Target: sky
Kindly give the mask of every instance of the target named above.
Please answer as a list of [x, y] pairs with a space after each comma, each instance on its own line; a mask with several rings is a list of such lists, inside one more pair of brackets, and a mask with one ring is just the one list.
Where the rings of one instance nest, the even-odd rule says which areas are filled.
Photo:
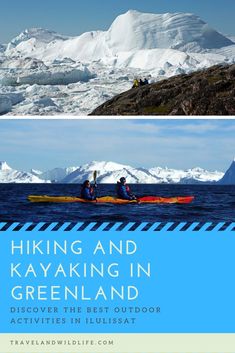
[[176, 169], [187, 169], [195, 167], [201, 167], [208, 170], [215, 170], [224, 171], [228, 169], [235, 155], [235, 120], [118, 120], [6, 120], [2, 120], [0, 132], [0, 160], [5, 161], [14, 169], [28, 171], [32, 168], [44, 171], [57, 167], [78, 166], [95, 160], [100, 161], [110, 161], [130, 165], [134, 167], [168, 167]]
[[1, 17], [0, 24], [0, 43], [6, 43], [27, 28], [36, 27], [40, 27], [55, 31], [65, 35], [78, 35], [86, 31], [95, 30], [106, 30], [118, 15], [132, 9], [138, 10], [144, 12], [158, 13], [171, 12], [188, 12], [195, 13], [217, 30], [225, 34], [230, 34], [235, 35], [235, 24], [234, 20], [235, 4], [235, 0], [133, 0], [103, 0], [99, 1], [95, 0], [45, 0], [9, 0], [7, 1], [1, 1], [0, 8]]

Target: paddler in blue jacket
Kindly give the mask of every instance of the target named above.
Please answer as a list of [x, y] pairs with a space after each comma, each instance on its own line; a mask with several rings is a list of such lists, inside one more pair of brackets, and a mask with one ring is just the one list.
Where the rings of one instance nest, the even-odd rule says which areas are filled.
[[96, 199], [95, 195], [94, 194], [94, 189], [91, 185], [89, 180], [87, 180], [82, 184], [81, 191], [81, 198], [87, 200], [92, 201]]
[[120, 179], [121, 180], [117, 182], [117, 194], [118, 198], [128, 200], [136, 200], [136, 196], [132, 194], [130, 189], [129, 186], [126, 185], [126, 181], [125, 177], [121, 177]]

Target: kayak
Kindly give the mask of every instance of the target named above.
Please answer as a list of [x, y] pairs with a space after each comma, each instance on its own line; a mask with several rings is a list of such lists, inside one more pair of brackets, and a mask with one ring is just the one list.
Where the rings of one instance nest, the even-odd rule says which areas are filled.
[[93, 201], [86, 200], [78, 197], [64, 196], [49, 196], [45, 195], [39, 196], [31, 195], [27, 197], [30, 202], [39, 203], [77, 203], [100, 203], [123, 204], [137, 203], [160, 204], [189, 204], [194, 200], [194, 196], [185, 196], [169, 197], [149, 196], [141, 197], [137, 200], [128, 200], [120, 199], [115, 197], [109, 196], [100, 197]]

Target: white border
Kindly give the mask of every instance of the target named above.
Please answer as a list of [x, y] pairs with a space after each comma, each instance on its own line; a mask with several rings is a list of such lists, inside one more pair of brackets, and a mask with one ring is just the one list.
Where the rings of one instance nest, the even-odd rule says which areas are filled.
[[117, 116], [76, 116], [66, 115], [44, 116], [20, 116], [2, 115], [0, 117], [0, 121], [3, 120], [90, 120], [146, 120], [235, 120], [235, 116], [218, 116], [214, 115], [194, 116], [179, 116], [181, 115], [174, 116], [170, 116], [166, 115], [160, 116], [147, 115], [141, 116], [140, 115], [136, 116], [129, 115]]

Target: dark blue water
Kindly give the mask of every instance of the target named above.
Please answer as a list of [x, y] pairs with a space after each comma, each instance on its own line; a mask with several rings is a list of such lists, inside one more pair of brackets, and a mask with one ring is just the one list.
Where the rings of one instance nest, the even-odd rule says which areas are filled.
[[[164, 204], [166, 205], [150, 204], [131, 204], [127, 205], [64, 203], [60, 204], [56, 203], [31, 203], [27, 200], [27, 196], [31, 194], [38, 195], [56, 195], [79, 196], [80, 190], [80, 185], [44, 184], [28, 184], [24, 185], [14, 184], [0, 184], [0, 222], [12, 221], [24, 223], [27, 222], [82, 222], [90, 221], [129, 222], [127, 221], [138, 222], [142, 221], [151, 222], [166, 222], [171, 221], [178, 222], [182, 221], [191, 222], [196, 221], [201, 222], [210, 221], [214, 222], [223, 221], [228, 222], [235, 221], [235, 186], [199, 185], [132, 185], [132, 191], [137, 195], [178, 196], [195, 195], [195, 200], [192, 204], [184, 205]], [[114, 195], [115, 185], [99, 185], [97, 192], [98, 196]]]

